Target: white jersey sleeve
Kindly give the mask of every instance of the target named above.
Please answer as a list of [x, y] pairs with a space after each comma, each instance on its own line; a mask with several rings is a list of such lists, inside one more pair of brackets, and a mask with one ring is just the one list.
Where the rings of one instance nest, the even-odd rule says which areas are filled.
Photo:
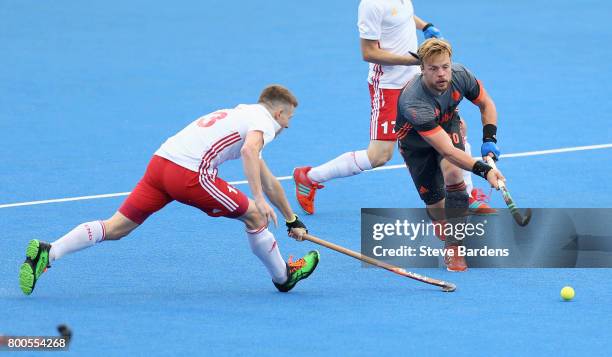
[[252, 131], [258, 131], [262, 132], [264, 141], [264, 147], [275, 138], [275, 127], [270, 120], [261, 120], [261, 118], [255, 115], [248, 117], [247, 132]]
[[[259, 120], [255, 117], [250, 117], [247, 130], [247, 133], [251, 131], [258, 131], [262, 132], [264, 141], [262, 149], [259, 154], [259, 159], [263, 158], [262, 154], [263, 152], [263, 147], [264, 147], [275, 138], [275, 128], [270, 121], [265, 121]], [[276, 123], [276, 121], [273, 122]]]
[[384, 8], [381, 3], [374, 1], [364, 0], [360, 2], [358, 10], [358, 27], [361, 38], [369, 40], [380, 40], [382, 32], [382, 27]]

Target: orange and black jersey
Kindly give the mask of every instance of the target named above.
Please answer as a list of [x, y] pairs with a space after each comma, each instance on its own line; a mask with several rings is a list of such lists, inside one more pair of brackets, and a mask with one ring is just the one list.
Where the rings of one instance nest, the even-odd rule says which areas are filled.
[[[451, 122], [460, 119], [456, 112], [459, 104], [464, 97], [475, 103], [483, 98], [485, 91], [483, 86], [469, 70], [460, 64], [454, 63], [451, 68], [452, 72], [451, 84], [445, 92], [439, 95], [432, 93], [426, 86], [421, 75], [417, 75], [403, 90], [399, 98], [397, 116], [395, 128], [400, 146], [412, 147], [416, 144], [429, 146], [421, 137], [436, 133], [441, 130], [451, 133]], [[411, 145], [402, 145], [406, 143]]]

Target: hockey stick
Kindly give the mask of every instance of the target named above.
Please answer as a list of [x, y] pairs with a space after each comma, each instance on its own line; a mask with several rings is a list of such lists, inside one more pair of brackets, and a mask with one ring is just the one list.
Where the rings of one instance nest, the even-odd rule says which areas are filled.
[[[524, 216], [520, 213], [518, 208], [514, 202], [504, 182], [498, 179], [498, 184], [499, 188], [502, 192], [502, 196], [512, 215], [514, 219], [519, 226], [526, 226], [529, 222], [532, 216], [532, 212], [530, 208], [526, 208]], [[485, 159], [487, 163], [492, 167], [497, 170], [494, 160], [490, 157], [488, 155]]]
[[308, 234], [304, 234], [301, 238], [349, 256], [380, 268], [382, 268], [402, 276], [433, 285], [441, 287], [444, 292], [452, 292], [456, 290], [456, 285], [452, 283], [432, 278], [415, 273], [407, 271], [406, 270], [364, 255]]

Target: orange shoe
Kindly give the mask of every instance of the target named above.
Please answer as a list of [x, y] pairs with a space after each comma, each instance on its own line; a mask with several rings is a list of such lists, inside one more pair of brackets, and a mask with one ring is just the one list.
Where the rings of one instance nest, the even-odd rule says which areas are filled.
[[296, 186], [296, 197], [298, 202], [305, 213], [310, 214], [314, 214], [314, 201], [316, 190], [324, 187], [324, 186], [312, 181], [308, 178], [307, 174], [311, 169], [311, 167], [298, 167], [293, 170], [293, 176], [294, 182]]
[[471, 193], [469, 200], [469, 209], [472, 214], [481, 215], [486, 215], [497, 214], [497, 209], [490, 207], [487, 203], [489, 200], [489, 196], [483, 193], [482, 189], [474, 188]]
[[468, 268], [464, 256], [459, 256], [459, 247], [456, 245], [446, 246], [446, 249], [451, 250], [453, 254], [446, 254], [444, 257], [444, 261], [447, 267], [447, 270], [453, 272], [460, 272], [467, 271]]

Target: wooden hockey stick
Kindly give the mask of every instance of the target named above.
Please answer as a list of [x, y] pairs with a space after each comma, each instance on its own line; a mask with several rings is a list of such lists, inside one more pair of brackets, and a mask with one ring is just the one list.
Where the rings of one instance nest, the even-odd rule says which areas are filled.
[[404, 269], [375, 259], [361, 254], [351, 250], [316, 237], [306, 233], [302, 238], [309, 241], [362, 261], [380, 268], [382, 268], [402, 276], [433, 285], [441, 287], [444, 292], [452, 292], [456, 290], [456, 285], [452, 283], [432, 278], [415, 273], [407, 271]]

